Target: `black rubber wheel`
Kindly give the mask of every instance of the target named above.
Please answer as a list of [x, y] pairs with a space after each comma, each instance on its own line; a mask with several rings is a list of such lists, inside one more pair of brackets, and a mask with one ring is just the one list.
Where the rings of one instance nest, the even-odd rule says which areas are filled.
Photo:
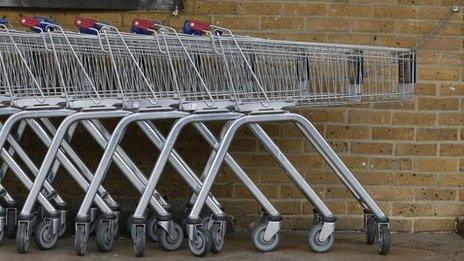
[[51, 221], [49, 220], [46, 220], [42, 221], [36, 226], [34, 236], [35, 242], [39, 249], [46, 250], [52, 249], [56, 244], [58, 239], [58, 234], [53, 234], [53, 232], [51, 226]]
[[189, 239], [188, 244], [190, 252], [194, 255], [198, 257], [202, 257], [207, 255], [211, 248], [211, 237], [209, 231], [202, 227], [197, 227], [194, 232], [197, 239], [193, 240]]
[[16, 234], [16, 230], [17, 226], [16, 221], [16, 211], [12, 209], [7, 209], [6, 218], [6, 234], [8, 238], [15, 238]]
[[224, 231], [221, 230], [221, 228], [220, 224], [216, 223], [214, 223], [210, 229], [212, 243], [211, 246], [211, 251], [214, 253], [218, 253], [222, 251], [224, 244]]
[[29, 236], [27, 232], [27, 224], [23, 223], [17, 227], [16, 236], [16, 242], [17, 252], [22, 254], [27, 252], [28, 251], [29, 243]]
[[390, 249], [390, 232], [389, 228], [386, 224], [382, 224], [378, 226], [377, 246], [377, 250], [379, 254], [384, 255], [388, 254], [388, 253]]
[[319, 239], [319, 236], [322, 230], [322, 224], [318, 224], [320, 225], [313, 226], [313, 227], [309, 232], [307, 237], [307, 241], [309, 246], [313, 251], [317, 253], [321, 253], [329, 251], [333, 245], [334, 241], [334, 236], [332, 233], [325, 241], [321, 242]]
[[114, 235], [111, 230], [111, 222], [103, 221], [105, 222], [99, 222], [101, 223], [97, 226], [96, 237], [96, 244], [98, 249], [103, 252], [108, 252], [112, 250], [112, 248], [114, 240]]
[[173, 233], [169, 234], [165, 229], [161, 228], [159, 228], [159, 233], [158, 237], [160, 246], [165, 250], [170, 251], [178, 250], [182, 244], [183, 240], [183, 237], [184, 233], [182, 227], [178, 224], [174, 222], [173, 223]]
[[134, 231], [135, 238], [133, 238], [133, 243], [134, 253], [136, 257], [140, 257], [144, 256], [144, 254], [146, 246], [146, 237], [145, 232], [143, 226], [135, 226], [135, 233]]
[[150, 239], [154, 242], [158, 242], [158, 236], [160, 232], [160, 230], [162, 230], [158, 225], [156, 217], [154, 215], [150, 215], [147, 221], [147, 234]]
[[86, 255], [87, 237], [86, 239], [85, 232], [85, 227], [82, 225], [78, 225], [80, 226], [77, 226], [75, 234], [75, 243], [74, 245], [75, 251], [78, 256], [82, 256]]
[[265, 240], [264, 237], [265, 232], [267, 227], [267, 223], [259, 223], [254, 229], [251, 238], [252, 243], [257, 250], [261, 252], [267, 252], [271, 251], [276, 248], [279, 243], [280, 239], [279, 233], [277, 233], [269, 240]]
[[376, 226], [375, 217], [371, 215], [365, 217], [365, 233], [366, 243], [370, 245], [374, 243], [375, 242], [376, 234]]

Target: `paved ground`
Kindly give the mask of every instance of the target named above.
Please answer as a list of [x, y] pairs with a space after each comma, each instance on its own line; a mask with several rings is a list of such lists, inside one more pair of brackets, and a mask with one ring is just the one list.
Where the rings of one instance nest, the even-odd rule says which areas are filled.
[[[365, 245], [362, 234], [340, 232], [336, 234], [335, 246], [330, 252], [322, 254], [316, 254], [310, 251], [305, 242], [305, 235], [301, 233], [289, 233], [283, 234], [280, 246], [277, 250], [270, 253], [260, 253], [254, 250], [246, 235], [227, 235], [224, 249], [220, 254], [210, 255], [206, 259], [229, 260], [309, 260], [407, 260], [464, 260], [464, 238], [458, 235], [446, 234], [392, 234], [393, 243], [389, 256], [378, 256], [374, 245]], [[173, 252], [162, 251], [155, 243], [147, 243], [146, 258], [133, 258], [131, 241], [126, 238], [121, 238], [117, 240], [114, 251], [109, 253], [98, 253], [92, 238], [88, 250], [89, 254], [85, 258], [75, 256], [73, 249], [73, 238], [67, 237], [60, 240], [57, 247], [49, 251], [39, 251], [31, 241], [32, 250], [23, 256], [16, 253], [14, 240], [7, 240], [4, 245], [0, 247], [0, 260], [12, 261], [17, 260], [53, 261], [94, 260], [154, 260], [155, 256], [157, 260], [190, 260], [194, 258], [189, 254], [185, 242], [181, 250]]]

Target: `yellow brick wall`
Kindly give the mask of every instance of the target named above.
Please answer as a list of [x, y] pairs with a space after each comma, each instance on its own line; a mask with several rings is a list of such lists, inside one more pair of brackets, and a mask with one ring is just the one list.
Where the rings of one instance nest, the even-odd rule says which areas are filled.
[[[417, 232], [426, 231], [449, 231], [454, 229], [455, 218], [464, 215], [464, 128], [463, 39], [464, 27], [462, 12], [453, 16], [441, 34], [424, 45], [417, 55], [418, 82], [413, 102], [312, 109], [299, 111], [314, 122], [366, 188], [390, 217], [393, 230]], [[105, 21], [127, 31], [134, 17], [159, 20], [178, 29], [186, 18], [202, 19], [221, 26], [231, 28], [238, 34], [253, 35], [267, 38], [405, 47], [411, 46], [420, 36], [429, 31], [449, 9], [452, 3], [464, 4], [464, 1], [436, 0], [369, 0], [319, 1], [299, 0], [277, 1], [243, 0], [211, 0], [203, 1], [185, 0], [185, 7], [176, 18], [169, 13], [139, 11], [117, 12], [40, 11], [34, 10], [0, 9], [0, 14], [16, 22], [18, 16], [36, 14], [54, 18], [67, 28], [71, 28], [75, 16], [80, 15]], [[337, 228], [342, 229], [360, 229], [362, 225], [362, 210], [321, 159], [291, 124], [267, 124], [266, 129], [339, 218]], [[233, 144], [233, 154], [253, 179], [285, 216], [285, 229], [308, 229], [313, 209], [247, 131], [243, 130]], [[232, 216], [236, 229], [246, 228], [257, 219], [260, 208], [245, 189], [224, 169], [214, 191], [224, 204], [226, 212]], [[180, 141], [178, 147], [196, 170], [200, 171], [209, 151], [190, 128]], [[133, 128], [124, 144], [148, 174], [155, 158], [150, 152], [155, 150]], [[172, 200], [184, 198], [188, 190], [169, 167], [159, 189]], [[122, 200], [135, 198], [136, 192], [127, 189], [126, 181], [112, 168], [107, 186]], [[98, 162], [92, 151], [99, 151], [89, 139], [76, 138], [75, 147], [86, 152], [84, 156], [93, 166]], [[79, 198], [82, 194], [71, 185], [66, 175], [60, 175], [59, 190], [69, 197]], [[38, 160], [43, 150], [36, 142], [26, 141], [36, 152]], [[15, 187], [15, 181], [8, 179], [9, 187]]]

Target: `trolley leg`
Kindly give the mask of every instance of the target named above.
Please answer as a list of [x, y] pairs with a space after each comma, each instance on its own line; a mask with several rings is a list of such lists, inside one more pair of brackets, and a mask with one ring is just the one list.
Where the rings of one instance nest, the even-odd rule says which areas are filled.
[[[79, 157], [77, 154], [66, 141], [63, 140], [61, 145], [63, 150], [78, 168], [85, 178], [90, 182], [93, 178], [92, 172], [90, 170], [86, 165]], [[119, 206], [116, 202], [102, 186], [100, 186], [98, 191], [101, 196], [107, 203], [116, 214], [119, 210]], [[48, 119], [43, 119], [43, 122], [47, 129], [51, 132], [52, 136], [56, 135], [57, 130], [53, 125]], [[77, 122], [71, 125], [70, 127], [75, 128], [77, 123]], [[68, 135], [70, 134], [71, 130], [69, 130]], [[48, 145], [51, 142], [47, 142]]]

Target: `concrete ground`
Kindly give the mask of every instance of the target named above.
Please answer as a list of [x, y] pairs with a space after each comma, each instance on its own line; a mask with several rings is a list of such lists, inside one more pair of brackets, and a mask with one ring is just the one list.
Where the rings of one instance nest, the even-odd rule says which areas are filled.
[[[464, 260], [464, 238], [458, 235], [441, 233], [437, 234], [392, 234], [392, 247], [388, 256], [379, 256], [374, 245], [366, 245], [362, 234], [343, 232], [337, 232], [334, 246], [330, 252], [321, 254], [311, 252], [305, 242], [305, 233], [296, 233], [283, 233], [280, 247], [275, 251], [268, 253], [260, 253], [254, 250], [246, 235], [227, 235], [224, 250], [219, 254], [209, 254], [205, 259], [228, 260], [299, 260], [407, 260]], [[194, 258], [189, 252], [185, 243], [179, 251], [167, 252], [160, 249], [156, 244], [151, 242], [147, 243], [147, 250], [144, 258], [134, 258], [132, 250], [132, 241], [126, 238], [120, 238], [115, 242], [114, 251], [107, 253], [98, 253], [93, 238], [89, 239], [88, 254], [85, 258], [76, 256], [73, 250], [73, 238], [68, 236], [60, 240], [56, 248], [48, 251], [38, 250], [32, 241], [29, 253], [22, 255], [16, 253], [15, 240], [7, 239], [4, 245], [0, 247], [0, 260], [6, 260], [10, 261], [19, 260], [52, 261], [95, 260], [155, 260], [190, 260]]]

